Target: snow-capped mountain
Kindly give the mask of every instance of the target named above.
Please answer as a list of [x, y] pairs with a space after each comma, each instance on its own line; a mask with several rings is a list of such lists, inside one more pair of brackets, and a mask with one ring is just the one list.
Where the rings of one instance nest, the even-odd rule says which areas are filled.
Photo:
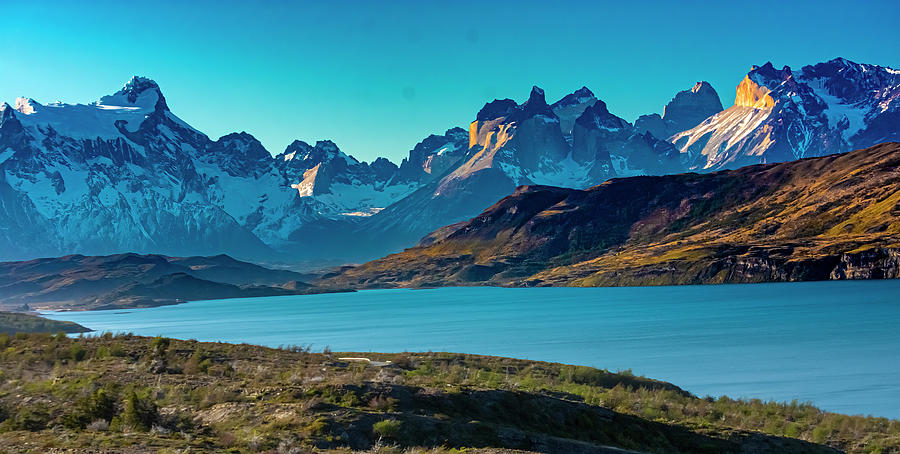
[[242, 257], [269, 257], [277, 250], [290, 248], [292, 234], [309, 222], [367, 216], [407, 195], [428, 179], [418, 175], [401, 182], [397, 166], [382, 158], [368, 165], [342, 153], [332, 142], [322, 141], [313, 146], [297, 141], [275, 158], [248, 133], [232, 133], [214, 141], [181, 120], [169, 110], [159, 86], [150, 79], [135, 77], [117, 92], [85, 106], [56, 103], [43, 105], [31, 99], [18, 98], [13, 107], [3, 103], [0, 113], [0, 260], [73, 253], [100, 254], [126, 251], [189, 255], [227, 253]]
[[115, 251], [153, 251], [192, 254], [219, 250], [244, 255], [267, 247], [222, 207], [209, 202], [206, 178], [196, 158], [209, 146], [210, 140], [171, 113], [158, 86], [148, 79], [134, 78], [121, 90], [89, 105], [42, 104], [30, 99], [18, 99], [14, 108], [4, 104], [0, 132], [0, 189], [5, 203], [1, 251], [4, 259], [71, 252], [99, 253]]
[[796, 72], [786, 66], [778, 70], [770, 63], [753, 67], [737, 87], [733, 106], [707, 119], [696, 127], [673, 135], [670, 139], [684, 156], [685, 165], [690, 169], [713, 170], [758, 163], [779, 162], [864, 148], [878, 143], [900, 139], [900, 71], [875, 65], [860, 64], [839, 58], [827, 62], [805, 67]]
[[410, 246], [437, 228], [473, 217], [521, 185], [548, 185], [582, 189], [615, 177], [712, 170], [842, 152], [900, 138], [900, 71], [838, 59], [793, 71], [789, 68], [776, 69], [770, 64], [752, 68], [737, 87], [734, 105], [724, 111], [716, 91], [704, 81], [674, 95], [661, 114], [643, 115], [633, 124], [616, 115], [585, 86], [549, 105], [541, 88], [534, 87], [524, 103], [503, 99], [486, 103], [466, 129], [454, 128], [421, 140], [398, 166], [382, 157], [369, 164], [349, 156], [327, 139], [311, 145], [297, 140], [275, 157], [251, 135], [241, 131], [213, 140], [172, 114], [157, 83], [136, 76], [120, 90], [88, 105], [44, 104], [21, 97], [12, 105], [0, 103], [0, 261], [77, 253], [96, 255], [127, 252], [191, 255], [227, 254], [252, 259], [310, 260], [315, 259], [366, 260]]

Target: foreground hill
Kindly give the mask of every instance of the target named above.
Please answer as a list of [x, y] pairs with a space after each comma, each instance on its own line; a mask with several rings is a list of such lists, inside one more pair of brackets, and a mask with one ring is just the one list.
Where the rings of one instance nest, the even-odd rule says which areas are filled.
[[616, 179], [583, 191], [542, 186], [522, 187], [471, 220], [440, 229], [424, 239], [420, 246], [330, 276], [329, 284], [368, 287], [467, 285], [479, 284], [528, 286], [551, 285], [590, 286], [716, 283], [900, 277], [900, 143], [887, 143], [864, 150], [779, 164], [758, 165], [714, 173]]
[[63, 447], [67, 453], [110, 452], [306, 452], [449, 453], [465, 447], [476, 453], [541, 452], [590, 453], [655, 452], [726, 453], [774, 453], [899, 452], [900, 423], [888, 419], [830, 414], [809, 405], [696, 397], [669, 383], [585, 367], [483, 356], [442, 353], [366, 354], [372, 362], [341, 359], [342, 355], [310, 353], [301, 348], [273, 349], [254, 346], [108, 335], [74, 340], [63, 336], [0, 334], [0, 452], [52, 452]]
[[310, 276], [286, 270], [273, 270], [222, 255], [211, 257], [169, 257], [157, 255], [140, 255], [131, 253], [106, 256], [87, 256], [77, 255], [17, 262], [0, 262], [0, 308], [19, 310], [48, 309], [70, 309], [74, 310], [156, 306], [194, 300], [316, 293], [322, 291], [303, 282]]

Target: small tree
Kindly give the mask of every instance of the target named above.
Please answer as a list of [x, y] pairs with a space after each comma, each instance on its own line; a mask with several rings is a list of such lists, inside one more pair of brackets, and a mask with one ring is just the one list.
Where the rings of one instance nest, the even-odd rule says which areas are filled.
[[126, 425], [141, 430], [148, 430], [158, 418], [158, 411], [156, 405], [149, 398], [140, 398], [135, 391], [127, 393], [123, 403], [122, 421]]
[[391, 439], [396, 439], [400, 434], [402, 427], [402, 421], [391, 419], [376, 422], [373, 426], [373, 433], [378, 436]]

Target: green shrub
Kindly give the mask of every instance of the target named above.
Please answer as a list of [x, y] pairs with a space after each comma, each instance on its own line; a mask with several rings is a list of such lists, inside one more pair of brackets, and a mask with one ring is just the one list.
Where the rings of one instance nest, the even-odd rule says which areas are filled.
[[68, 355], [70, 359], [76, 362], [84, 360], [86, 356], [86, 350], [78, 343], [73, 343], [69, 349], [69, 355]]
[[343, 394], [340, 401], [340, 405], [347, 407], [357, 407], [361, 405], [361, 402], [356, 393], [351, 390], [349, 390]]
[[50, 421], [51, 417], [48, 411], [41, 407], [26, 407], [24, 408], [19, 408], [13, 416], [9, 419], [6, 422], [11, 430], [24, 430], [36, 432], [45, 429]]
[[830, 432], [827, 428], [820, 426], [814, 428], [812, 432], [812, 440], [814, 443], [823, 444], [826, 442]]
[[102, 388], [90, 395], [77, 401], [73, 410], [63, 416], [62, 421], [65, 426], [72, 429], [83, 429], [96, 420], [103, 420], [108, 421], [112, 419], [115, 414], [115, 400]]
[[109, 357], [110, 356], [110, 352], [108, 347], [104, 346], [99, 346], [95, 351], [93, 356], [97, 359], [104, 359]]
[[399, 436], [402, 428], [402, 421], [391, 419], [376, 422], [373, 426], [373, 433], [376, 435], [381, 437], [394, 439]]
[[198, 348], [192, 355], [185, 364], [183, 369], [184, 373], [189, 374], [208, 373], [212, 362], [203, 351]]
[[330, 422], [327, 418], [319, 417], [307, 425], [305, 429], [309, 432], [310, 435], [321, 435], [325, 433], [327, 429]]
[[152, 346], [155, 355], [159, 356], [163, 356], [167, 351], [171, 342], [169, 338], [158, 336], [153, 339]]
[[117, 342], [115, 342], [110, 348], [110, 355], [114, 357], [122, 357], [126, 356], [126, 353], [121, 343]]

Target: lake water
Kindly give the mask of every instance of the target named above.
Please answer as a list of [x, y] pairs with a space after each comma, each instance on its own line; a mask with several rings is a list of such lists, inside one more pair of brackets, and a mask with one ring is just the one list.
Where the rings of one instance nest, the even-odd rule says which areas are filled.
[[829, 411], [900, 418], [900, 280], [701, 286], [611, 288], [448, 288], [421, 290], [376, 290], [353, 293], [255, 298], [194, 302], [173, 306], [137, 310], [46, 313], [49, 318], [71, 320], [99, 331], [130, 331], [142, 335], [269, 345], [308, 344], [319, 350], [327, 345], [334, 351], [445, 351], [495, 355], [594, 366], [611, 370], [631, 369], [637, 374], [668, 381], [699, 395], [809, 401]]

